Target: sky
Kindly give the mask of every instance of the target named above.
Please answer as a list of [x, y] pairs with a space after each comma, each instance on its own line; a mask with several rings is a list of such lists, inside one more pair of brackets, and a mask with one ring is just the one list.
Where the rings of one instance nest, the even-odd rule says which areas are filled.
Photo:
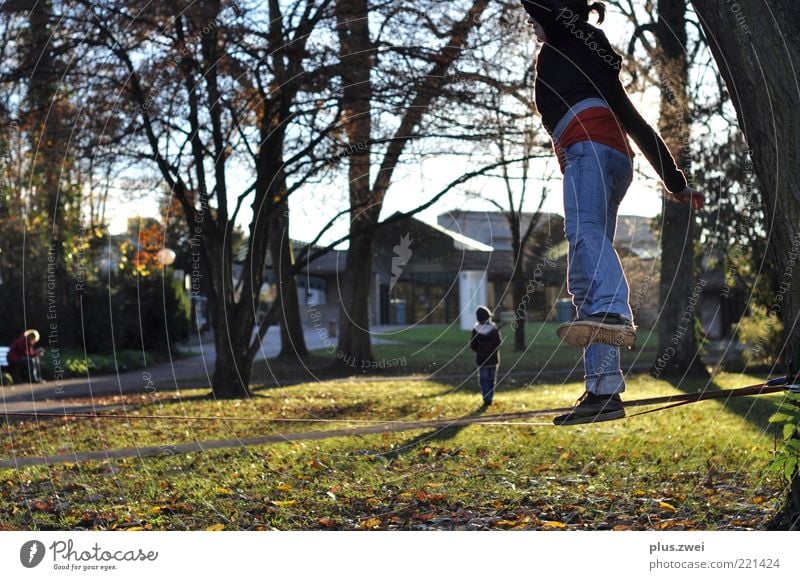
[[[415, 208], [429, 199], [449, 183], [465, 173], [478, 168], [462, 157], [430, 156], [418, 161], [406, 163], [396, 171], [394, 181], [386, 198], [381, 216], [382, 220], [397, 211], [407, 211]], [[346, 183], [340, 182], [335, 185], [313, 185], [297, 192], [290, 197], [290, 235], [294, 240], [311, 241], [335, 213], [346, 206]], [[504, 203], [505, 187], [500, 179], [474, 179], [464, 186], [461, 191], [451, 191], [433, 206], [415, 217], [434, 224], [438, 215], [455, 209], [483, 211], [496, 211], [489, 202], [464, 196], [464, 191], [468, 190]], [[634, 215], [652, 217], [660, 213], [662, 205], [662, 189], [655, 173], [637, 152], [635, 162], [636, 172], [634, 181], [620, 207], [620, 215]], [[135, 215], [154, 217], [158, 215], [157, 197], [162, 194], [156, 190], [145, 198], [130, 202], [122, 202], [125, 196], [109, 202], [110, 228], [112, 233], [125, 232], [128, 217]], [[546, 184], [547, 193], [542, 211], [563, 214], [560, 172], [554, 158], [544, 161], [535, 160], [531, 175], [551, 175], [555, 177]], [[632, 100], [649, 122], [655, 126], [658, 119], [658, 91], [655, 89], [645, 94], [631, 95]], [[628, 28], [621, 16], [610, 13], [603, 27], [613, 44], [623, 44]], [[543, 185], [542, 180], [533, 179], [537, 182], [529, 183], [529, 193], [523, 211], [535, 211]], [[329, 243], [345, 235], [348, 228], [347, 218], [342, 218], [320, 242]], [[248, 207], [243, 207], [239, 222], [246, 225], [252, 217]], [[251, 183], [248, 175], [229, 177], [231, 183]]]

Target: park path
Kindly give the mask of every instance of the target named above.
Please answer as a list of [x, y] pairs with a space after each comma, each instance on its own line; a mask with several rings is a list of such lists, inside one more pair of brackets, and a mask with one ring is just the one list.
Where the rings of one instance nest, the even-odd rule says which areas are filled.
[[[184, 347], [200, 354], [196, 356], [156, 364], [130, 371], [122, 371], [112, 374], [79, 377], [37, 384], [24, 384], [0, 387], [0, 416], [12, 412], [38, 412], [45, 413], [69, 410], [74, 412], [94, 410], [96, 406], [90, 401], [95, 397], [147, 392], [177, 391], [181, 388], [210, 388], [215, 359], [214, 341], [210, 339]], [[279, 328], [272, 327], [266, 335], [262, 350], [256, 355], [256, 360], [277, 356], [280, 348]], [[315, 329], [308, 329], [305, 333], [306, 344], [311, 351], [325, 348], [324, 337]], [[83, 402], [73, 401], [80, 398], [88, 400]]]

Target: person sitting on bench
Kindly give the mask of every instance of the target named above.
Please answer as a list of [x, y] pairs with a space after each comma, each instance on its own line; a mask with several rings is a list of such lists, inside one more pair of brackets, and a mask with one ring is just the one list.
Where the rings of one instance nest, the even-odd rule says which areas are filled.
[[11, 344], [7, 358], [13, 375], [26, 380], [31, 383], [42, 383], [41, 375], [40, 358], [44, 352], [43, 348], [33, 348], [40, 338], [39, 332], [33, 329], [27, 330]]

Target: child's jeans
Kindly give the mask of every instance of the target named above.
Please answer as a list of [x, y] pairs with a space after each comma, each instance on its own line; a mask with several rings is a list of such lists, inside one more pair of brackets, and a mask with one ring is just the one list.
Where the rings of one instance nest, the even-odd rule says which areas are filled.
[[[566, 163], [564, 177], [565, 232], [569, 243], [568, 264], [568, 290], [572, 297], [580, 319], [594, 314], [613, 313], [632, 319], [629, 303], [629, 288], [618, 255], [613, 247], [619, 206], [632, 180], [632, 162], [627, 155], [607, 145], [588, 141], [574, 143], [565, 151]], [[586, 390], [600, 396], [622, 392], [625, 387], [619, 360], [619, 348], [601, 343], [594, 343], [584, 349]]]
[[491, 403], [493, 399], [497, 368], [497, 364], [492, 366], [481, 366], [479, 369], [479, 381], [481, 388], [483, 399], [485, 403]]

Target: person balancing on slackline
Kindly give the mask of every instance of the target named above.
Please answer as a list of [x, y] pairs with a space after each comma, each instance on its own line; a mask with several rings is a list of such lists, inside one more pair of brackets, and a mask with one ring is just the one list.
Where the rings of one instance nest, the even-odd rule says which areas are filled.
[[622, 59], [612, 48], [603, 32], [588, 22], [591, 11], [596, 13], [600, 24], [604, 19], [605, 7], [602, 3], [571, 0], [521, 0], [541, 47], [536, 61], [535, 102], [545, 127], [552, 138], [554, 150], [562, 170], [566, 236], [568, 241], [568, 289], [577, 310], [577, 319], [559, 326], [557, 333], [564, 342], [584, 349], [585, 392], [571, 411], [554, 419], [556, 425], [568, 425], [618, 419], [626, 415], [619, 395], [626, 389], [620, 366], [620, 347], [634, 346], [636, 332], [629, 303], [629, 288], [618, 256], [613, 247], [619, 205], [632, 181], [632, 151], [627, 136], [632, 138], [662, 180], [672, 199], [698, 210], [703, 207], [704, 196], [690, 187], [659, 134], [645, 121], [632, 104], [619, 79]]

